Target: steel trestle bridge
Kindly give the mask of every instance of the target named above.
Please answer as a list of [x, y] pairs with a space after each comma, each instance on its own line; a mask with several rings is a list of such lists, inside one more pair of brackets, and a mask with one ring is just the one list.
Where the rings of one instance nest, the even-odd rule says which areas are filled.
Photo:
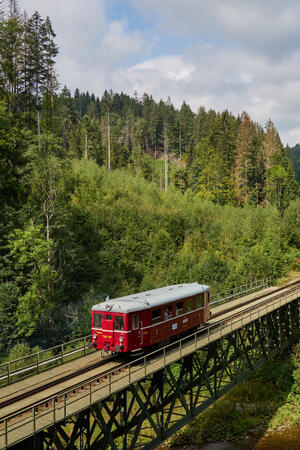
[[82, 375], [76, 382], [62, 383], [58, 391], [45, 390], [42, 394], [33, 395], [30, 400], [20, 402], [17, 410], [17, 402], [0, 410], [0, 448], [50, 449], [54, 447], [58, 449], [132, 449], [140, 446], [151, 449], [156, 447], [268, 360], [293, 343], [299, 336], [300, 312], [300, 279], [283, 287], [265, 289], [214, 308], [209, 325], [193, 334], [133, 361], [119, 362], [111, 368], [104, 366]]

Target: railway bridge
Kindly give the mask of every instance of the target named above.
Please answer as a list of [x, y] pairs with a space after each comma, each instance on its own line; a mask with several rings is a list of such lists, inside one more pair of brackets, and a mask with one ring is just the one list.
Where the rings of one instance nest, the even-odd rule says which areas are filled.
[[[214, 305], [212, 317], [207, 327], [156, 351], [131, 360], [123, 360], [110, 357], [100, 360], [98, 352], [94, 352], [60, 366], [65, 358], [63, 354], [41, 361], [38, 354], [35, 369], [35, 375], [15, 383], [10, 382], [29, 368], [12, 371], [8, 363], [6, 369], [0, 366], [0, 382], [7, 384], [0, 389], [0, 448], [56, 449], [132, 449], [137, 447], [154, 448], [170, 436], [269, 359], [294, 342], [299, 336], [300, 310], [300, 278], [280, 287], [266, 287], [262, 284], [261, 289], [236, 298], [225, 303], [221, 302]], [[56, 367], [44, 370], [54, 360]], [[82, 351], [87, 352], [85, 340]]]

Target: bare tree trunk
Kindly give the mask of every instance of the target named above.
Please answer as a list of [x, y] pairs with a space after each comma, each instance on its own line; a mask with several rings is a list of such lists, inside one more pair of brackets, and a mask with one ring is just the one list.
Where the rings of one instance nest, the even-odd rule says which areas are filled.
[[127, 125], [127, 134], [126, 141], [127, 149], [129, 152], [130, 140], [130, 125], [128, 120]]
[[166, 126], [164, 126], [164, 147], [165, 165], [165, 191], [169, 190], [168, 189], [168, 139], [166, 130]]
[[[50, 193], [47, 199], [44, 201], [44, 205], [43, 210], [44, 208], [44, 214], [46, 221], [46, 237], [47, 243], [49, 244], [50, 238], [50, 222], [53, 215], [53, 213], [50, 213], [49, 215], [49, 211], [47, 203], [48, 203], [48, 199], [50, 198], [52, 199], [52, 195]], [[50, 266], [51, 258], [50, 249], [48, 245], [47, 254], [47, 261]]]
[[85, 158], [88, 159], [88, 138], [86, 133], [85, 136]]
[[[48, 244], [50, 240], [50, 223], [48, 213], [46, 216], [46, 238]], [[50, 265], [51, 260], [50, 249], [48, 245], [47, 254], [48, 254], [47, 259], [48, 265]]]
[[166, 151], [165, 153], [165, 191], [169, 190], [168, 189], [168, 155]]
[[108, 121], [107, 125], [108, 139], [108, 169], [111, 170], [111, 149], [110, 132], [110, 112], [108, 108]]
[[53, 136], [55, 136], [55, 118], [54, 105], [53, 88], [53, 84], [52, 79], [51, 77], [50, 88], [50, 93], [51, 105], [52, 123], [52, 128]]
[[36, 81], [36, 97], [37, 115], [37, 123], [38, 141], [38, 146], [40, 152], [40, 146], [41, 148], [40, 141], [40, 121], [39, 106], [38, 89], [38, 84]]
[[159, 184], [159, 188], [161, 192], [162, 189], [162, 178], [161, 169], [160, 167], [160, 171]]
[[180, 123], [179, 136], [179, 147], [180, 159], [181, 161], [181, 121], [180, 119]]

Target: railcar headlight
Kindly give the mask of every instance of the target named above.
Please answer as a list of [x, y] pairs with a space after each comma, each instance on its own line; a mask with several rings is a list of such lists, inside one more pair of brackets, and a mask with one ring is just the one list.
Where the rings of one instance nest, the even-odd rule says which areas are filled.
[[121, 342], [121, 345], [124, 339], [122, 335], [119, 337], [120, 344]]
[[95, 332], [92, 337], [94, 341], [95, 339], [96, 341], [97, 335]]

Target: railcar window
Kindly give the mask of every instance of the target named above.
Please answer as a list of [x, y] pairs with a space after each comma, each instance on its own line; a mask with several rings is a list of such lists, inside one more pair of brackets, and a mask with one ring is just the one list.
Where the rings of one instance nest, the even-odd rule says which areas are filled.
[[132, 317], [132, 330], [138, 329], [138, 314], [134, 314]]
[[176, 303], [176, 316], [183, 314], [183, 302], [178, 302], [180, 303]]
[[194, 308], [193, 302], [194, 303], [193, 299], [188, 299], [186, 302], [186, 311], [189, 312], [193, 310]]
[[102, 328], [102, 326], [103, 314], [94, 313], [94, 327], [98, 328]]
[[173, 316], [172, 306], [167, 306], [166, 308], [165, 306], [164, 315], [164, 319], [166, 320], [172, 318]]
[[196, 309], [197, 309], [202, 307], [202, 296], [200, 295], [196, 297]]
[[110, 314], [106, 314], [106, 320], [111, 320], [111, 315]]
[[161, 313], [160, 309], [156, 309], [158, 310], [153, 310], [152, 313], [152, 323], [156, 323], [160, 321], [161, 319]]
[[124, 317], [122, 316], [115, 316], [114, 325], [114, 329], [117, 330], [123, 330], [124, 328]]

